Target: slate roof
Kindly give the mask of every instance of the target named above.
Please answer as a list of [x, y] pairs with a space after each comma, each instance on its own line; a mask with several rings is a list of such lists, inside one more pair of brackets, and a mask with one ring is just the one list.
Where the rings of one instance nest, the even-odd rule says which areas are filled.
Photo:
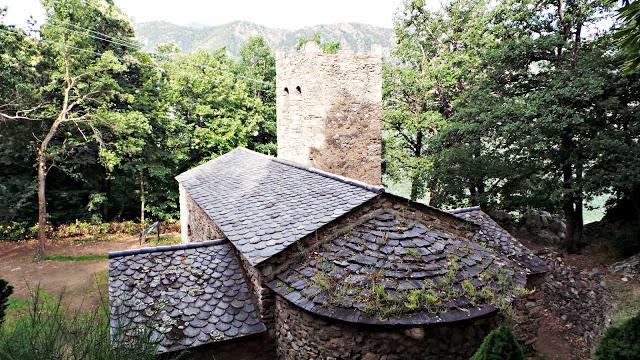
[[109, 289], [111, 324], [111, 331], [115, 341], [123, 340], [131, 336], [139, 336], [141, 329], [149, 329], [153, 340], [159, 341], [159, 353], [167, 352], [235, 338], [265, 331], [265, 326], [259, 319], [259, 313], [251, 294], [251, 290], [232, 245], [226, 240], [217, 240], [183, 245], [142, 249], [109, 254]]
[[[403, 218], [399, 213], [384, 211], [345, 234], [322, 246], [312, 258], [300, 259], [299, 263], [276, 277], [268, 286], [280, 295], [296, 305], [316, 314], [355, 323], [399, 325], [417, 325], [464, 320], [493, 312], [497, 309], [488, 298], [492, 294], [503, 294], [504, 299], [512, 298], [513, 286], [524, 285], [525, 277], [511, 261], [493, 251], [469, 240]], [[412, 291], [418, 306], [412, 308], [405, 306]], [[396, 309], [386, 313], [387, 309]]]
[[299, 239], [375, 197], [380, 192], [381, 188], [277, 159], [242, 148], [239, 148], [175, 177], [192, 198], [221, 229], [229, 240], [233, 243], [252, 265], [258, 264], [281, 251]]
[[480, 230], [476, 234], [473, 239], [499, 251], [524, 269], [527, 274], [539, 274], [548, 272], [550, 268], [544, 261], [534, 254], [491, 218], [478, 207], [466, 208], [451, 210], [451, 213], [461, 218], [472, 222], [480, 226]]

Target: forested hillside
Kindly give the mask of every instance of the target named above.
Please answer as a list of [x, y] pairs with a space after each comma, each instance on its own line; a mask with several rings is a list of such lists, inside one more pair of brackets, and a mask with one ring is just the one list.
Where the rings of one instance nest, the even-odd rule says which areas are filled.
[[369, 53], [372, 44], [379, 44], [388, 52], [393, 47], [394, 39], [392, 30], [364, 24], [350, 23], [312, 26], [297, 30], [274, 29], [244, 21], [239, 21], [217, 26], [199, 27], [181, 26], [165, 22], [158, 21], [135, 24], [136, 38], [142, 43], [144, 51], [154, 51], [157, 45], [171, 42], [177, 44], [182, 50], [187, 52], [201, 49], [211, 51], [215, 51], [224, 47], [234, 56], [238, 55], [243, 44], [251, 37], [259, 36], [263, 38], [272, 49], [291, 50], [295, 45], [300, 37], [310, 37], [317, 32], [327, 41], [339, 41], [344, 48], [350, 48], [353, 52]]
[[[384, 167], [386, 182], [410, 182], [412, 199], [428, 194], [433, 205], [447, 207], [474, 205], [520, 211], [545, 210], [563, 216], [567, 223], [567, 247], [572, 251], [582, 240], [583, 204], [591, 198], [605, 193], [636, 205], [640, 175], [640, 73], [628, 54], [638, 53], [617, 31], [625, 20], [616, 18], [620, 4], [595, 0], [563, 1], [526, 0], [522, 1], [453, 0], [440, 11], [428, 10], [423, 0], [407, 1], [396, 17], [394, 50], [384, 69]], [[225, 30], [220, 38], [186, 34], [179, 45], [165, 44], [150, 53], [136, 39], [135, 26], [118, 8], [104, 0], [45, 1], [47, 18], [43, 25], [27, 31], [5, 24], [0, 11], [0, 218], [5, 237], [39, 223], [39, 237], [44, 242], [47, 226], [76, 221], [165, 220], [177, 217], [177, 188], [174, 175], [240, 146], [275, 155], [275, 71], [273, 46], [293, 46], [303, 34], [270, 35], [248, 29], [254, 25], [236, 22], [233, 29], [248, 28], [240, 35]], [[197, 48], [214, 49], [224, 45], [238, 56], [232, 57], [224, 50], [182, 52]], [[161, 38], [159, 29], [149, 44], [177, 38], [178, 34]], [[386, 38], [384, 31], [357, 44]]]

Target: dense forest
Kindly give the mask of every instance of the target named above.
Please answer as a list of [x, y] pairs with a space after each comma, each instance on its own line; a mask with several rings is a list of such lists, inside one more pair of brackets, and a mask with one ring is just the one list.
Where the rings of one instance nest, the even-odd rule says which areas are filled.
[[[406, 0], [395, 18], [396, 46], [390, 58], [385, 60], [383, 86], [383, 166], [385, 183], [409, 182], [412, 199], [425, 198], [437, 207], [453, 207], [473, 205], [519, 211], [544, 210], [563, 216], [567, 225], [567, 247], [571, 250], [582, 241], [583, 207], [594, 196], [611, 193], [614, 205], [625, 201], [637, 210], [640, 181], [640, 73], [638, 66], [638, 4], [600, 0], [451, 0], [441, 10], [429, 10], [423, 0]], [[4, 23], [5, 9], [0, 9], [0, 220], [5, 235], [39, 222], [38, 238], [45, 239], [47, 227], [81, 220], [90, 222], [168, 220], [178, 218], [176, 174], [240, 146], [275, 155], [275, 62], [273, 52], [261, 37], [249, 39], [235, 58], [226, 51], [182, 53], [174, 44], [162, 44], [153, 52], [144, 52], [136, 41], [132, 22], [110, 0], [43, 0], [47, 20], [26, 30]], [[338, 44], [326, 41], [324, 51], [335, 51]], [[315, 37], [310, 41], [332, 40]]]

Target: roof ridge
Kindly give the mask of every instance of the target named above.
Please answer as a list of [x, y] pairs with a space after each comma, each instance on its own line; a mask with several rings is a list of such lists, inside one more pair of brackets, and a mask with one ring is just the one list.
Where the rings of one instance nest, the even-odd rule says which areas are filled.
[[452, 214], [459, 214], [474, 211], [481, 210], [481, 207], [479, 206], [475, 206], [471, 207], [469, 207], [457, 208], [448, 210], [446, 211]]
[[237, 149], [249, 152], [266, 158], [272, 161], [288, 166], [312, 173], [338, 181], [376, 193], [380, 193], [384, 192], [384, 188], [380, 186], [370, 184], [354, 179], [332, 173], [315, 168], [302, 165], [298, 163], [282, 159], [261, 153], [242, 147], [238, 147]]
[[190, 249], [219, 245], [229, 242], [229, 239], [217, 239], [215, 240], [211, 240], [184, 244], [149, 247], [128, 250], [109, 252], [108, 257], [109, 259], [126, 256], [158, 252], [171, 251]]
[[196, 170], [207, 165], [208, 164], [212, 161], [220, 159], [228, 156], [233, 152], [238, 149], [244, 149], [240, 147], [237, 148], [220, 155], [201, 164], [187, 170], [179, 174], [174, 177], [178, 182], [180, 182], [190, 175], [189, 174], [196, 172]]

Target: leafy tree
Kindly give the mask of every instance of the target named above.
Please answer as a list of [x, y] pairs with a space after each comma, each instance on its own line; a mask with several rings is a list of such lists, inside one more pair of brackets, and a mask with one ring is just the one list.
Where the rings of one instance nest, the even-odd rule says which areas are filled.
[[615, 327], [609, 327], [605, 333], [595, 352], [595, 360], [630, 360], [640, 358], [640, 313], [619, 326]]
[[263, 120], [260, 124], [257, 133], [252, 134], [252, 138], [249, 145], [254, 150], [273, 155], [277, 154], [276, 136], [275, 79], [275, 58], [273, 52], [262, 37], [253, 37], [248, 39], [244, 46], [240, 50], [240, 57], [238, 61], [237, 70], [245, 81], [250, 95], [258, 99], [262, 102], [263, 114]]
[[479, 61], [479, 50], [488, 40], [486, 36], [487, 3], [481, 0], [458, 0], [448, 3], [443, 9], [435, 11], [429, 9], [423, 0], [406, 0], [395, 20], [395, 32], [397, 44], [393, 54], [394, 60], [385, 64], [383, 85], [384, 111], [384, 129], [387, 134], [384, 152], [387, 176], [397, 181], [408, 177], [411, 183], [411, 198], [415, 200], [429, 190], [434, 198], [439, 182], [433, 173], [435, 157], [434, 139], [448, 123], [450, 118], [455, 114], [454, 101], [460, 92], [469, 86], [470, 76], [476, 69]]
[[2, 326], [5, 316], [5, 312], [8, 305], [8, 300], [10, 296], [13, 292], [13, 287], [5, 280], [0, 278], [0, 327]]
[[[114, 101], [124, 101], [118, 98], [120, 86], [114, 77], [116, 73], [123, 72], [126, 68], [121, 57], [127, 55], [128, 49], [126, 45], [109, 39], [134, 35], [131, 24], [112, 3], [100, 0], [82, 1], [43, 1], [47, 19], [40, 32], [41, 36], [40, 47], [45, 60], [44, 69], [45, 78], [39, 94], [42, 100], [36, 105], [37, 113], [29, 114], [29, 119], [40, 120], [43, 128], [36, 150], [38, 189], [38, 244], [36, 257], [41, 259], [45, 249], [47, 214], [46, 183], [47, 174], [54, 167], [65, 170], [60, 165], [65, 164], [69, 155], [93, 142], [101, 146], [100, 126], [108, 125], [97, 115], [101, 112], [106, 112]], [[22, 109], [15, 111], [16, 115], [26, 112]], [[91, 34], [106, 34], [101, 36], [91, 36]], [[76, 29], [88, 29], [88, 33]]]
[[320, 32], [316, 32], [309, 38], [304, 37], [306, 36], [301, 36], [298, 40], [295, 46], [295, 50], [301, 50], [307, 42], [311, 42], [316, 43], [322, 49], [324, 53], [333, 54], [337, 53], [340, 49], [341, 45], [339, 41], [324, 41], [321, 36]]
[[[450, 186], [442, 202], [446, 203], [470, 195], [458, 189], [466, 182], [479, 178], [484, 185], [484, 202], [509, 209], [541, 208], [563, 213], [567, 224], [566, 248], [573, 252], [582, 240], [583, 206], [587, 197], [636, 184], [640, 173], [629, 155], [637, 153], [637, 121], [638, 117], [636, 80], [632, 75], [623, 76], [608, 31], [591, 36], [588, 32], [611, 13], [610, 3], [590, 0], [583, 0], [578, 2], [506, 1], [495, 7], [490, 24], [490, 34], [496, 40], [487, 47], [482, 57], [483, 63], [473, 86], [464, 91], [456, 103], [457, 113], [439, 140], [443, 148], [438, 154], [442, 182]], [[612, 166], [611, 154], [617, 154], [613, 161], [625, 160], [625, 166]]]
[[33, 134], [39, 133], [39, 123], [30, 120], [39, 89], [40, 79], [38, 65], [39, 50], [38, 44], [23, 31], [14, 27], [2, 24], [6, 9], [0, 8], [0, 76], [0, 98], [4, 100], [0, 104], [0, 223], [8, 223], [16, 220], [20, 221], [38, 212], [35, 203], [36, 185], [33, 164], [35, 151]]
[[185, 151], [176, 156], [181, 156], [183, 170], [193, 165], [221, 155], [239, 146], [247, 146], [253, 133], [257, 131], [263, 120], [262, 102], [247, 91], [248, 86], [246, 82], [234, 75], [234, 62], [225, 54], [224, 49], [212, 54], [202, 51], [186, 55], [174, 54], [169, 61], [163, 61], [163, 67], [167, 73], [172, 116], [181, 120], [179, 131], [183, 134], [176, 145]]
[[521, 346], [520, 346], [509, 328], [501, 326], [487, 335], [477, 352], [469, 360], [524, 360], [524, 355]]
[[629, 2], [629, 0], [624, 0], [625, 6], [619, 10], [619, 16], [623, 22], [623, 24], [617, 32], [616, 37], [620, 44], [623, 56], [627, 59], [625, 64], [628, 71], [639, 70], [640, 68], [640, 1]]

